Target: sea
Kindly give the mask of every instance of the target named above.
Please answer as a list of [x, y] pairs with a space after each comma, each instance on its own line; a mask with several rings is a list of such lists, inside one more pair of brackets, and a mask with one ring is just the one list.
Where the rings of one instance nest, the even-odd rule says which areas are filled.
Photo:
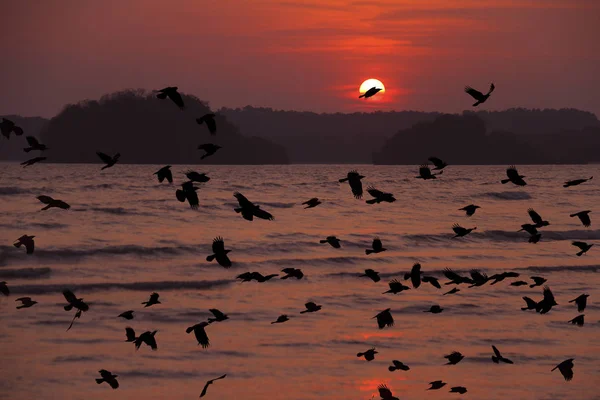
[[[198, 398], [207, 380], [227, 374], [209, 387], [205, 399], [283, 400], [318, 399], [360, 400], [379, 399], [378, 385], [386, 385], [398, 399], [566, 399], [577, 400], [600, 399], [600, 175], [600, 165], [527, 165], [518, 167], [528, 184], [524, 187], [499, 183], [506, 175], [506, 166], [448, 166], [437, 180], [416, 179], [418, 166], [328, 165], [232, 166], [173, 165], [174, 183], [159, 183], [154, 174], [162, 165], [117, 165], [101, 172], [99, 164], [38, 164], [25, 168], [15, 163], [1, 163], [0, 168], [0, 280], [6, 281], [11, 293], [0, 297], [0, 398], [20, 400], [56, 399], [67, 400], [153, 400]], [[490, 276], [507, 270], [521, 276], [473, 288], [461, 285], [457, 294], [442, 295], [453, 287], [442, 273], [445, 267], [466, 275], [474, 268]], [[544, 276], [558, 303], [547, 315], [521, 309], [524, 295], [540, 301], [543, 287], [510, 286], [516, 279], [531, 282], [530, 276]], [[195, 211], [174, 196], [189, 169], [208, 174], [208, 183], [197, 184], [200, 207]], [[392, 278], [411, 286], [403, 277], [417, 261], [425, 274], [440, 279], [442, 290], [425, 283], [395, 295], [385, 293]], [[217, 308], [230, 317], [205, 328], [211, 344], [204, 350], [185, 329], [211, 317], [210, 308]], [[246, 221], [235, 211], [237, 191], [274, 216], [274, 220]], [[67, 330], [75, 312], [64, 311], [63, 289], [69, 289], [89, 303], [90, 309]], [[528, 243], [529, 234], [519, 231], [521, 224], [530, 223], [528, 208], [533, 208], [551, 225], [541, 228], [542, 237], [538, 244]], [[228, 269], [206, 260], [214, 237], [222, 236], [234, 266]], [[138, 333], [156, 330], [157, 351], [125, 342], [125, 327], [131, 327]], [[363, 174], [364, 198], [354, 198], [347, 183], [337, 182], [353, 169]], [[368, 205], [367, 185], [394, 194], [396, 202]], [[584, 327], [567, 323], [580, 314], [571, 300], [584, 293], [589, 294]], [[249, 271], [280, 275], [266, 282], [240, 282], [235, 276]], [[68, 202], [72, 208], [43, 210], [38, 195], [46, 195]], [[30, 256], [12, 243], [23, 234], [35, 235], [35, 252]], [[95, 383], [102, 368], [118, 375], [119, 389]], [[575, 377], [567, 383], [554, 366], [573, 357]], [[390, 307], [395, 325], [379, 330], [374, 315]], [[285, 267], [301, 268], [304, 279], [279, 279]], [[365, 255], [374, 237], [380, 237], [387, 252]], [[26, 295], [39, 302], [34, 307], [17, 310], [15, 299]], [[492, 363], [492, 344], [515, 364]], [[592, 209], [590, 228], [569, 214]], [[452, 225], [477, 229], [464, 238], [453, 238]], [[446, 365], [445, 355], [458, 350], [466, 357], [456, 365]], [[579, 258], [573, 240], [597, 244]], [[318, 242], [331, 234], [342, 240], [340, 250]], [[598, 177], [577, 187], [563, 188], [564, 180]], [[319, 312], [300, 314], [308, 300], [323, 306]], [[379, 283], [360, 276], [368, 267], [380, 273]], [[470, 203], [481, 206], [471, 218], [458, 209]], [[411, 370], [389, 372], [393, 359], [405, 363]], [[162, 303], [145, 308], [142, 304], [155, 291]], [[372, 362], [356, 356], [372, 347], [378, 352]], [[316, 196], [323, 204], [307, 210], [300, 204]], [[131, 322], [117, 316], [128, 309], [136, 312]], [[430, 381], [447, 382], [441, 390], [428, 390]], [[439, 315], [423, 312], [438, 304], [444, 309]], [[281, 313], [290, 316], [286, 323], [271, 324]], [[448, 393], [455, 386], [465, 386], [467, 394]]]

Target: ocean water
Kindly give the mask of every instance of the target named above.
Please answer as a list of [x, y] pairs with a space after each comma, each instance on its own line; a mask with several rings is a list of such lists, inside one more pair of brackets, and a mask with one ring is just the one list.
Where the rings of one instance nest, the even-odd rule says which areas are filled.
[[[207, 399], [371, 399], [380, 384], [386, 384], [399, 399], [445, 399], [462, 397], [448, 392], [451, 386], [467, 386], [470, 399], [599, 399], [597, 384], [600, 377], [600, 234], [595, 210], [600, 203], [600, 165], [519, 167], [529, 184], [525, 187], [499, 184], [506, 172], [503, 166], [449, 166], [438, 181], [415, 180], [417, 167], [355, 165], [225, 166], [173, 166], [175, 184], [158, 184], [152, 173], [162, 166], [119, 164], [102, 172], [99, 165], [38, 164], [24, 169], [16, 164], [0, 164], [0, 280], [6, 280], [12, 292], [9, 297], [0, 296], [0, 399], [197, 399], [206, 380], [228, 374], [208, 389]], [[452, 285], [437, 289], [428, 284], [396, 295], [384, 294], [389, 280], [402, 277], [418, 261], [425, 273], [446, 281], [441, 272], [446, 266], [463, 273], [475, 268], [490, 274], [512, 270], [522, 275], [496, 284], [472, 288], [461, 285], [459, 294], [442, 296]], [[546, 277], [559, 305], [544, 315], [522, 311], [522, 295], [541, 300], [543, 288], [513, 287], [508, 283], [536, 275]], [[352, 197], [348, 184], [337, 183], [353, 167], [365, 176], [364, 186], [370, 185], [395, 194], [396, 203], [369, 205]], [[208, 174], [212, 180], [199, 186], [200, 208], [195, 211], [175, 199], [175, 191], [188, 167]], [[274, 221], [247, 221], [233, 211], [237, 190], [275, 216]], [[208, 308], [218, 308], [231, 318], [207, 327], [211, 346], [203, 350], [185, 329], [210, 317]], [[279, 273], [285, 267], [302, 268], [306, 278], [240, 283], [234, 277], [243, 272]], [[528, 234], [516, 231], [529, 220], [527, 209], [532, 207], [550, 222], [538, 244], [527, 243]], [[230, 270], [205, 260], [215, 236], [223, 236], [234, 265]], [[90, 303], [90, 309], [66, 332], [74, 312], [63, 311], [65, 287]], [[157, 329], [158, 351], [124, 342], [126, 325], [140, 332]], [[584, 292], [590, 294], [583, 328], [566, 323], [579, 314], [571, 300]], [[69, 202], [72, 209], [42, 211], [36, 196], [44, 194]], [[31, 256], [11, 245], [22, 234], [36, 235], [36, 252]], [[101, 368], [119, 375], [119, 390], [94, 383]], [[553, 366], [569, 358], [575, 358], [574, 379], [567, 383]], [[373, 316], [390, 307], [396, 324], [379, 331]], [[591, 208], [592, 227], [586, 228], [568, 214]], [[598, 244], [588, 254], [577, 258], [572, 239]], [[515, 365], [491, 363], [492, 345], [496, 345]], [[576, 187], [562, 188], [563, 180], [595, 175], [599, 178]], [[453, 239], [452, 224], [478, 228], [466, 238]], [[367, 256], [364, 251], [378, 235], [388, 251]], [[16, 310], [15, 297], [30, 296], [40, 303], [29, 309]], [[359, 276], [366, 267], [378, 270], [383, 278], [378, 284]], [[443, 356], [457, 350], [466, 356], [458, 365], [448, 366]], [[483, 207], [470, 219], [457, 209], [471, 203]], [[332, 234], [343, 240], [341, 250], [318, 241]], [[299, 314], [308, 300], [324, 306], [318, 313]], [[155, 290], [163, 303], [146, 309], [141, 305]], [[355, 355], [374, 346], [379, 351], [370, 363]], [[387, 371], [394, 358], [410, 366], [410, 371]], [[324, 204], [305, 210], [299, 203], [318, 196]], [[439, 391], [425, 391], [435, 379], [449, 383]], [[116, 316], [129, 309], [136, 310], [136, 318], [128, 322]], [[437, 315], [422, 312], [437, 303], [445, 310]], [[290, 322], [271, 325], [280, 314], [289, 314]]]

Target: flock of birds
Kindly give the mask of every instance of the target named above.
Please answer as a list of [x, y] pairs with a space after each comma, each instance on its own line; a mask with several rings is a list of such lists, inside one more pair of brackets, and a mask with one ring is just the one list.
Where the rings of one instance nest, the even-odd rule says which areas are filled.
[[[477, 270], [471, 270], [469, 276], [463, 276], [447, 268], [442, 273], [450, 280], [444, 284], [456, 286], [442, 295], [451, 295], [460, 292], [458, 285], [481, 286], [489, 282], [493, 286], [507, 278], [517, 278], [520, 274], [513, 272], [503, 272], [490, 276]], [[211, 179], [205, 174], [189, 170], [184, 173], [188, 180], [181, 184], [181, 189], [177, 189], [175, 195], [178, 201], [187, 202], [193, 210], [199, 207], [198, 188], [194, 183], [206, 183]], [[249, 222], [255, 219], [274, 220], [273, 215], [252, 202], [239, 192], [235, 192], [234, 196], [240, 205], [233, 210]], [[186, 333], [194, 333], [197, 343], [203, 348], [210, 347], [210, 342], [206, 329], [211, 323], [227, 321], [229, 317], [218, 309], [209, 309], [214, 317], [186, 328]], [[532, 310], [541, 314], [548, 313], [557, 303], [549, 287], [544, 286], [542, 299], [536, 301], [528, 297], [522, 297], [526, 304], [522, 311]], [[529, 233], [529, 243], [538, 243], [541, 237], [539, 229], [551, 225], [534, 210], [529, 208], [528, 213], [532, 222], [523, 224], [520, 230]], [[126, 342], [135, 344], [136, 351], [143, 344], [157, 351], [156, 330], [144, 332], [138, 335], [131, 327], [125, 327]], [[428, 283], [438, 289], [443, 288], [437, 278], [425, 274], [417, 262], [404, 276], [405, 281], [410, 280], [412, 288], [416, 289], [423, 283]], [[65, 288], [63, 295], [67, 303], [64, 307], [65, 311], [76, 310], [67, 331], [71, 329], [76, 319], [89, 310], [90, 306], [70, 290]], [[224, 268], [230, 268], [232, 264], [223, 237], [216, 237], [212, 244], [212, 254], [206, 257], [207, 262], [215, 261]], [[436, 157], [428, 159], [434, 166], [433, 170], [426, 163], [420, 166], [417, 178], [425, 180], [436, 179], [449, 164]], [[338, 181], [348, 183], [355, 199], [363, 199], [362, 175], [354, 170]], [[392, 203], [396, 200], [393, 194], [368, 186], [366, 191], [373, 198], [366, 200], [366, 204]], [[181, 110], [186, 108], [177, 87], [168, 87], [157, 91], [158, 99], [170, 98]], [[515, 166], [510, 166], [506, 171], [507, 178], [500, 180], [502, 184], [511, 183], [518, 186], [526, 186], [525, 175], [520, 175]], [[236, 277], [242, 282], [265, 282], [280, 275], [276, 274], [263, 275], [258, 272], [245, 272]], [[8, 119], [0, 121], [0, 133], [9, 140], [11, 132], [18, 136], [23, 135], [23, 129]], [[68, 210], [71, 206], [64, 201], [43, 195], [36, 198], [45, 205], [42, 210], [54, 208]], [[388, 307], [374, 316], [380, 329], [393, 326], [395, 321]], [[103, 368], [95, 382], [100, 384], [105, 382], [114, 389], [119, 388], [118, 376]], [[558, 364], [552, 371], [558, 369], [567, 382], [573, 378], [574, 359], [568, 359]], [[14, 242], [15, 247], [25, 246], [26, 254], [33, 254], [35, 249], [34, 235], [23, 235]], [[476, 100], [475, 106], [485, 102], [496, 87], [492, 83], [487, 95], [467, 86], [464, 90]], [[211, 135], [215, 135], [217, 130], [214, 114], [210, 113], [196, 119], [197, 123], [206, 125]], [[165, 181], [173, 183], [172, 167], [168, 165], [154, 172], [160, 184]], [[382, 294], [398, 294], [411, 288], [394, 279], [388, 283], [389, 289]], [[49, 149], [32, 136], [26, 136], [29, 147], [24, 148], [25, 153], [36, 150], [42, 152]], [[119, 161], [120, 153], [110, 156], [101, 152], [96, 153], [105, 164], [100, 170], [112, 167]], [[547, 279], [533, 275], [531, 284], [522, 280], [511, 282], [511, 286], [528, 285], [532, 288], [544, 285]], [[387, 250], [379, 238], [374, 238], [370, 248], [365, 249], [365, 255], [381, 253]], [[282, 279], [294, 278], [303, 279], [304, 275], [301, 269], [284, 267]], [[570, 217], [577, 217], [585, 227], [591, 226], [590, 209], [570, 214]], [[465, 237], [478, 227], [465, 228], [456, 223], [452, 228], [455, 238]], [[382, 400], [399, 400], [385, 384], [377, 387]], [[583, 294], [568, 302], [576, 304], [578, 312], [584, 312], [589, 294]], [[454, 351], [444, 357], [448, 361], [446, 365], [456, 365], [466, 357], [459, 352]], [[492, 345], [493, 354], [491, 358], [494, 363], [514, 364]], [[201, 160], [213, 154], [222, 147], [211, 143], [198, 146], [205, 152]], [[21, 309], [33, 307], [38, 302], [28, 297], [21, 297], [15, 300], [22, 303], [15, 308]], [[333, 235], [319, 241], [336, 249], [341, 248], [341, 240]], [[574, 240], [571, 244], [579, 248], [578, 256], [585, 254], [594, 245]], [[300, 314], [319, 312], [323, 306], [308, 301]], [[360, 277], [366, 277], [375, 282], [380, 282], [379, 272], [367, 268]], [[356, 354], [371, 362], [378, 353], [375, 347]], [[411, 368], [398, 360], [393, 360], [389, 371], [407, 371]], [[152, 293], [147, 301], [140, 303], [147, 307], [161, 304], [158, 293]], [[317, 207], [323, 202], [317, 198], [312, 198], [302, 203], [305, 209]], [[473, 216], [480, 206], [471, 204], [460, 209], [469, 217]], [[594, 178], [590, 177], [564, 182], [564, 187], [577, 186]], [[210, 385], [226, 377], [225, 375], [207, 381], [200, 395], [204, 398]], [[430, 382], [429, 390], [439, 390], [448, 384], [440, 380]], [[43, 160], [47, 157], [36, 157], [21, 163], [25, 168]], [[135, 310], [128, 310], [117, 316], [126, 320], [134, 319]], [[580, 314], [568, 322], [580, 326], [584, 325], [584, 315]], [[359, 97], [366, 98], [376, 95], [381, 89], [373, 87]], [[11, 290], [3, 280], [0, 284], [0, 293], [9, 296]], [[463, 394], [467, 392], [467, 388], [460, 386], [452, 386], [449, 392]], [[438, 305], [432, 305], [426, 312], [438, 314], [445, 310]], [[281, 315], [270, 324], [284, 323], [289, 320], [289, 315]]]

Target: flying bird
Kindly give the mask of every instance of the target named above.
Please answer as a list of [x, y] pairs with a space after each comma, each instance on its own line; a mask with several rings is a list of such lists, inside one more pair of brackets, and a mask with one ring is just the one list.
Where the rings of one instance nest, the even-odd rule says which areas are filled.
[[304, 310], [300, 312], [301, 314], [311, 312], [316, 312], [320, 310], [321, 310], [322, 306], [317, 304], [313, 302], [307, 302], [305, 305], [306, 310]]
[[588, 210], [584, 210], [586, 211], [581, 211], [577, 213], [571, 214], [570, 213], [570, 217], [578, 217], [582, 224], [586, 227], [590, 227], [591, 225], [591, 220], [589, 214], [592, 211]]
[[342, 182], [348, 181], [349, 185], [351, 189], [352, 193], [356, 199], [361, 199], [363, 194], [363, 190], [362, 186], [361, 179], [365, 178], [365, 176], [359, 174], [356, 170], [353, 170], [348, 173], [346, 178], [339, 179], [340, 184]]
[[443, 294], [444, 295], [454, 294], [460, 291], [460, 289], [456, 288], [454, 288], [449, 291]]
[[381, 278], [379, 276], [379, 272], [376, 271], [372, 269], [365, 269], [365, 273], [359, 276], [362, 277], [368, 277], [374, 282], [379, 282]]
[[508, 179], [504, 179], [500, 181], [503, 184], [510, 182], [518, 186], [526, 186], [526, 182], [522, 179], [526, 176], [522, 175], [519, 175], [519, 174], [515, 166], [514, 165], [507, 168], [506, 172]]
[[47, 159], [47, 157], [37, 157], [30, 159], [21, 163], [20, 165], [23, 165], [24, 168], [28, 166], [30, 166], [36, 163], [43, 161]]
[[578, 308], [578, 312], [582, 312], [585, 310], [587, 303], [587, 298], [590, 296], [587, 294], [583, 294], [574, 299], [569, 301], [569, 303], [571, 303], [575, 302]]
[[467, 216], [469, 217], [473, 215], [476, 211], [478, 209], [482, 207], [475, 205], [471, 204], [459, 209], [460, 210], [465, 211]]
[[580, 256], [586, 253], [594, 244], [589, 244], [585, 242], [578, 241], [574, 241], [573, 240], [572, 245], [577, 247], [582, 251], [580, 251], [575, 255]]
[[20, 136], [24, 133], [22, 128], [18, 126], [11, 120], [2, 117], [2, 121], [0, 123], [0, 133], [8, 139], [10, 139], [10, 134], [13, 133], [18, 136]]
[[479, 286], [481, 286], [488, 282], [490, 278], [486, 274], [479, 271], [475, 269], [474, 269], [470, 271], [470, 274], [473, 282], [471, 286], [469, 286], [469, 288]]
[[388, 369], [391, 373], [392, 372], [396, 370], [401, 370], [406, 371], [410, 370], [410, 367], [397, 360], [392, 360], [392, 364], [394, 365], [388, 367]]
[[213, 239], [212, 248], [213, 254], [206, 257], [207, 262], [211, 262], [216, 259], [219, 265], [225, 268], [228, 268], [232, 266], [232, 263], [227, 255], [231, 250], [225, 250], [224, 239], [221, 237], [217, 237]]
[[209, 324], [215, 322], [221, 322], [226, 320], [230, 318], [225, 314], [220, 311], [221, 310], [215, 309], [209, 309], [209, 311], [213, 314], [214, 318], [208, 318], [208, 322]]
[[441, 175], [443, 172], [443, 170], [439, 170], [441, 171], [436, 174], [432, 174], [431, 170], [427, 164], [424, 164], [419, 167], [419, 176], [414, 177], [417, 178], [425, 180], [436, 179], [438, 179], [436, 177], [437, 175]]
[[563, 376], [566, 382], [567, 381], [571, 381], [573, 377], [574, 359], [567, 359], [559, 364], [551, 370], [551, 372], [557, 369], [558, 368], [560, 372]]
[[429, 310], [427, 310], [422, 312], [428, 312], [432, 313], [437, 314], [441, 313], [443, 310], [439, 305], [432, 305]]
[[437, 278], [430, 276], [423, 276], [421, 280], [422, 282], [426, 283], [430, 283], [430, 284], [438, 289], [441, 289], [441, 286]]
[[442, 160], [436, 157], [431, 157], [427, 159], [434, 164], [435, 168], [432, 169], [434, 170], [443, 170], [448, 164]]
[[185, 108], [184, 102], [181, 95], [178, 91], [178, 87], [167, 87], [160, 90], [156, 90], [157, 93], [158, 91], [157, 98], [163, 100], [167, 98], [171, 99], [181, 110], [184, 110]]
[[569, 321], [568, 322], [572, 324], [580, 326], [580, 327], [584, 325], [584, 314], [581, 314]]
[[321, 244], [325, 243], [329, 243], [333, 248], [337, 248], [339, 249], [341, 247], [339, 242], [342, 241], [335, 236], [329, 236], [325, 239], [320, 241]]
[[445, 284], [445, 285], [454, 284], [458, 285], [463, 283], [472, 284], [473, 282], [471, 278], [465, 277], [460, 275], [449, 268], [445, 268], [442, 272], [450, 281], [446, 283]]
[[388, 283], [390, 290], [386, 291], [381, 294], [393, 293], [391, 294], [397, 294], [405, 290], [409, 290], [410, 288], [409, 287], [404, 285], [398, 281], [394, 279]]
[[373, 87], [369, 89], [363, 94], [358, 96], [360, 97], [358, 98], [362, 98], [364, 97], [366, 99], [371, 97], [378, 93], [378, 92], [382, 90], [381, 88]]
[[40, 143], [39, 142], [35, 137], [31, 136], [27, 136], [26, 139], [30, 147], [24, 148], [24, 152], [29, 152], [33, 150], [38, 150], [43, 152], [49, 148], [45, 145]]
[[497, 364], [498, 364], [501, 362], [507, 363], [509, 364], [513, 364], [513, 362], [509, 359], [503, 357], [497, 348], [493, 345], [492, 346], [494, 354], [493, 356], [492, 354], [492, 361]]
[[224, 379], [227, 375], [225, 374], [217, 378], [207, 381], [199, 397], [201, 397], [200, 398], [205, 396], [209, 385], [213, 384], [213, 382], [217, 380]]
[[370, 361], [374, 360], [375, 356], [375, 354], [379, 354], [378, 353], [375, 349], [376, 348], [372, 348], [364, 352], [361, 352], [357, 353], [357, 357], [364, 357], [366, 361]]
[[532, 243], [534, 244], [538, 243], [541, 238], [541, 233], [536, 233], [538, 234], [530, 235], [530, 236], [528, 240], [528, 243]]
[[276, 321], [271, 322], [271, 324], [280, 323], [281, 323], [285, 322], [289, 320], [289, 317], [287, 315], [283, 314], [278, 317]]
[[429, 383], [432, 386], [426, 390], [437, 390], [441, 388], [447, 384], [447, 383], [444, 382], [440, 380], [436, 380], [438, 381], [433, 381]]
[[18, 309], [29, 308], [38, 303], [38, 302], [33, 300], [29, 297], [22, 297], [18, 298], [14, 301], [20, 301], [21, 303], [21, 305], [17, 306], [16, 309]]
[[523, 297], [523, 299], [526, 303], [526, 306], [521, 308], [521, 310], [525, 311], [528, 310], [536, 310], [538, 303], [530, 298], [526, 296]]
[[135, 342], [137, 339], [137, 337], [134, 330], [130, 327], [126, 327], [125, 329], [126, 333], [126, 338], [125, 342]]
[[536, 276], [532, 276], [530, 277], [534, 282], [534, 283], [530, 285], [530, 288], [543, 285], [547, 280], [547, 279], [542, 277]]
[[216, 133], [217, 128], [215, 118], [215, 114], [211, 113], [210, 113], [196, 119], [196, 122], [201, 126], [204, 122], [205, 123], [211, 135], [215, 135]]
[[476, 90], [469, 86], [465, 86], [465, 92], [475, 99], [477, 101], [472, 105], [475, 107], [483, 103], [489, 98], [491, 93], [495, 90], [495, 86], [492, 82], [489, 89], [488, 94], [484, 94]]
[[384, 202], [392, 203], [392, 202], [396, 201], [392, 193], [386, 193], [379, 190], [371, 186], [367, 187], [367, 192], [374, 198], [366, 201], [367, 204], [372, 204]]
[[550, 311], [553, 306], [558, 305], [555, 301], [554, 295], [553, 294], [548, 286], [545, 286], [543, 290], [543, 299], [539, 302], [537, 304], [536, 308], [536, 312], [541, 313], [539, 314], [544, 314]]
[[118, 317], [119, 317], [123, 318], [127, 320], [131, 320], [134, 319], [134, 311], [132, 310], [128, 310], [118, 315]]
[[74, 316], [67, 330], [68, 332], [72, 327], [75, 320], [81, 318], [82, 313], [89, 310], [89, 305], [83, 301], [83, 298], [77, 298], [74, 293], [70, 290], [66, 289], [67, 290], [63, 290], [63, 295], [66, 300], [68, 304], [63, 307], [65, 311], [71, 311], [74, 307], [77, 311]]
[[281, 279], [295, 278], [298, 280], [302, 279], [304, 276], [303, 272], [299, 269], [293, 268], [289, 267], [291, 268], [285, 268], [280, 272], [284, 272], [286, 275], [280, 278]]
[[117, 153], [112, 157], [104, 153], [100, 152], [95, 152], [98, 156], [106, 165], [101, 168], [101, 170], [112, 167], [113, 166], [117, 163], [120, 157], [120, 153]]
[[520, 274], [519, 273], [511, 272], [503, 272], [501, 273], [492, 275], [489, 279], [491, 280], [494, 279], [494, 280], [491, 284], [491, 285], [495, 285], [497, 283], [502, 281], [507, 278], [515, 278], [520, 276]]
[[9, 296], [10, 292], [10, 291], [6, 283], [6, 281], [0, 281], [0, 293], [1, 293], [6, 296]]
[[464, 357], [460, 352], [453, 351], [451, 354], [444, 356], [448, 361], [449, 362], [445, 365], [455, 365], [459, 363]]
[[528, 224], [523, 224], [521, 225], [521, 229], [516, 232], [525, 231], [528, 233], [533, 236], [538, 234], [538, 231], [536, 226], [532, 224], [530, 224], [526, 223]]
[[521, 286], [528, 285], [528, 283], [524, 281], [515, 281], [517, 282], [513, 282], [509, 285], [513, 286], [517, 286], [515, 287]]
[[401, 400], [393, 395], [391, 391], [386, 385], [382, 384], [378, 386], [378, 390], [381, 398], [381, 400]]
[[104, 382], [108, 383], [112, 389], [116, 389], [120, 386], [117, 380], [118, 375], [114, 375], [109, 371], [103, 369], [97, 372], [101, 373], [100, 374], [102, 378], [100, 379], [96, 379], [96, 384], [100, 384]]
[[457, 387], [452, 387], [450, 391], [448, 392], [452, 393], [456, 393], [463, 394], [467, 392], [467, 390], [465, 387], [461, 386], [455, 386]]
[[306, 205], [305, 209], [317, 207], [316, 206], [323, 203], [317, 198], [312, 198], [307, 201], [303, 202], [302, 205]]
[[136, 338], [134, 342], [137, 351], [139, 349], [142, 343], [144, 343], [148, 346], [154, 351], [157, 350], [157, 343], [155, 337], [155, 336], [157, 332], [156, 330], [151, 332], [147, 331], [143, 333], [138, 337]]
[[418, 288], [420, 286], [421, 282], [421, 267], [420, 263], [415, 263], [412, 268], [410, 272], [406, 273], [405, 272], [404, 279], [406, 280], [411, 279], [411, 282], [414, 288]]
[[169, 183], [173, 183], [173, 178], [172, 173], [170, 169], [172, 165], [168, 165], [163, 167], [154, 173], [154, 175], [158, 175], [157, 176], [159, 183], [162, 183], [166, 178]]
[[192, 170], [189, 170], [185, 172], [186, 177], [191, 181], [193, 182], [204, 183], [208, 182], [210, 179], [205, 173], [199, 173]]
[[368, 255], [372, 253], [379, 253], [387, 250], [387, 249], [383, 247], [381, 240], [377, 237], [373, 239], [372, 245], [372, 249], [366, 249], [364, 254]]
[[274, 220], [273, 215], [264, 210], [260, 208], [260, 206], [254, 204], [245, 197], [245, 196], [238, 192], [234, 192], [234, 196], [237, 200], [239, 204], [239, 208], [234, 208], [235, 213], [241, 213], [243, 218], [249, 221], [252, 221], [254, 216], [255, 217], [267, 220]]
[[155, 292], [151, 294], [148, 301], [143, 302], [140, 304], [145, 304], [145, 307], [149, 307], [156, 304], [161, 304], [161, 302], [157, 299], [159, 298], [159, 294]]
[[186, 329], [186, 333], [190, 333], [193, 331], [198, 342], [198, 345], [202, 345], [202, 348], [206, 348], [210, 345], [208, 336], [205, 329], [210, 323], [203, 321]]
[[574, 186], [584, 183], [594, 178], [592, 176], [586, 179], [579, 179], [567, 181], [564, 183], [563, 187], [567, 187]]
[[176, 189], [176, 197], [178, 201], [183, 202], [187, 200], [189, 204], [191, 209], [197, 210], [199, 206], [199, 200], [198, 196], [196, 192], [199, 188], [193, 185], [193, 182], [189, 181], [182, 184], [182, 189]]
[[528, 212], [528, 213], [531, 219], [534, 223], [536, 228], [540, 228], [551, 224], [547, 221], [543, 220], [543, 219], [534, 209], [530, 208], [529, 207]]
[[452, 228], [456, 235], [452, 238], [461, 237], [463, 237], [467, 235], [472, 232], [472, 231], [477, 229], [477, 227], [469, 228], [464, 228], [458, 224], [456, 223], [455, 223]]
[[198, 146], [198, 149], [206, 151], [205, 152], [205, 154], [201, 156], [201, 160], [205, 159], [205, 158], [215, 154], [218, 150], [222, 148], [222, 146], [217, 145], [210, 143], [206, 143]]
[[16, 239], [16, 240], [13, 244], [16, 248], [20, 248], [22, 245], [25, 246], [26, 252], [26, 254], [33, 254], [35, 246], [34, 240], [35, 236], [22, 235], [20, 238]]
[[65, 202], [61, 200], [56, 200], [49, 196], [42, 195], [37, 197], [37, 199], [41, 202], [46, 205], [45, 207], [40, 210], [42, 211], [47, 210], [51, 208], [60, 208], [66, 210], [70, 209], [70, 205]]
[[386, 327], [390, 327], [394, 326], [394, 321], [390, 311], [392, 309], [388, 308], [375, 315], [377, 316], [372, 317], [372, 319], [377, 319], [377, 323], [380, 330]]

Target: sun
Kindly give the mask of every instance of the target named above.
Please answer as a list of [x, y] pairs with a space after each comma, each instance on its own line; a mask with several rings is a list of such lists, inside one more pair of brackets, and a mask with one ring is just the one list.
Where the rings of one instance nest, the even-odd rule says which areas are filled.
[[379, 93], [380, 94], [386, 93], [385, 92], [385, 87], [381, 81], [377, 79], [371, 78], [366, 80], [360, 85], [359, 92], [361, 95], [363, 94], [370, 89], [370, 88], [375, 87], [382, 89]]

